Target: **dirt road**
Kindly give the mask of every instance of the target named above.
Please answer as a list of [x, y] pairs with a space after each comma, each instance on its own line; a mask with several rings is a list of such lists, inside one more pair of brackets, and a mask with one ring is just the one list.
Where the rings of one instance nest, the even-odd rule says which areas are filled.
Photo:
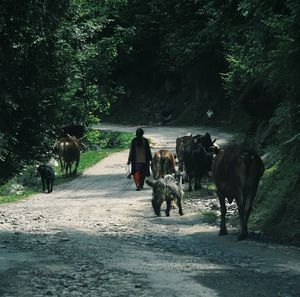
[[[218, 227], [204, 224], [198, 210], [210, 199], [198, 197], [197, 204], [186, 200], [183, 206], [185, 215], [180, 217], [174, 209], [169, 217], [155, 217], [150, 205], [151, 188], [136, 193], [132, 181], [123, 177], [128, 151], [112, 155], [86, 171], [84, 175], [69, 183], [54, 188], [53, 194], [38, 194], [18, 203], [1, 205], [0, 210], [0, 296], [8, 297], [69, 296], [99, 296], [103, 297], [120, 296], [146, 297], [151, 296], [188, 296], [232, 296], [295, 297], [300, 296], [300, 252], [298, 248], [258, 242], [249, 240], [238, 242], [232, 229], [228, 236], [218, 237]], [[200, 129], [156, 127], [145, 129], [145, 136], [151, 138], [154, 146], [153, 151], [161, 147], [174, 149], [176, 137], [190, 132], [194, 134], [204, 132]], [[230, 135], [212, 130], [212, 136], [217, 136], [219, 143], [230, 140]], [[135, 127], [122, 127], [103, 125], [102, 128], [135, 132]]]

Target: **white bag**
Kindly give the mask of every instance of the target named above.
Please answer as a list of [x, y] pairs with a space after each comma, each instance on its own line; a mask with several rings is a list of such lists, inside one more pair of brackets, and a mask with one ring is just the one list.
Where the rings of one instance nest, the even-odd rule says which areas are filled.
[[125, 166], [125, 175], [124, 176], [129, 179], [131, 178], [131, 166], [127, 164]]

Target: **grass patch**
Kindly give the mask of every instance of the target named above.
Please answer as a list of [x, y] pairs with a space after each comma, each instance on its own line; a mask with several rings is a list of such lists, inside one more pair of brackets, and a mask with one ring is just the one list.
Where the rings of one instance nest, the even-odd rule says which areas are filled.
[[[90, 145], [98, 150], [88, 150], [81, 153], [80, 162], [78, 168], [78, 175], [69, 177], [63, 177], [61, 174], [60, 166], [53, 166], [56, 176], [54, 183], [54, 192], [56, 186], [73, 180], [77, 177], [83, 174], [86, 169], [94, 165], [106, 157], [111, 154], [128, 148], [131, 140], [135, 136], [131, 133], [112, 132], [106, 131], [103, 134], [101, 130], [98, 138], [94, 138], [94, 146], [90, 140], [86, 140], [90, 142]], [[36, 176], [36, 165], [31, 165], [24, 168], [24, 170], [0, 187], [0, 204], [15, 202], [24, 199], [33, 194], [40, 193], [42, 189], [41, 181], [39, 176]], [[106, 146], [105, 148], [101, 148], [101, 146]]]
[[216, 211], [210, 210], [205, 211], [201, 212], [202, 219], [204, 223], [210, 224], [214, 224], [216, 223], [218, 219], [218, 215]]

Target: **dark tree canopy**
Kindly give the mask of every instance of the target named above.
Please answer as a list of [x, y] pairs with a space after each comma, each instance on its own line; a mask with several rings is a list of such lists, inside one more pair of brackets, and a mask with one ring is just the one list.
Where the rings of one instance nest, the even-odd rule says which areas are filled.
[[[111, 106], [120, 106], [123, 118], [135, 112], [142, 113], [145, 120], [153, 119], [149, 106], [156, 107], [161, 116], [169, 119], [187, 109], [189, 118], [199, 124], [205, 116], [208, 109], [213, 109], [215, 118], [234, 122], [242, 112], [248, 113], [252, 118], [265, 121], [276, 115], [279, 122], [292, 129], [299, 129], [300, 47], [300, 2], [287, 0], [197, 1], [161, 0], [157, 1], [117, 0], [3, 0], [0, 4], [0, 160], [13, 171], [23, 162], [47, 159], [50, 155], [63, 126], [72, 123], [87, 125], [99, 120], [109, 112]], [[289, 118], [282, 114], [288, 112]], [[291, 135], [283, 134], [286, 139]]]

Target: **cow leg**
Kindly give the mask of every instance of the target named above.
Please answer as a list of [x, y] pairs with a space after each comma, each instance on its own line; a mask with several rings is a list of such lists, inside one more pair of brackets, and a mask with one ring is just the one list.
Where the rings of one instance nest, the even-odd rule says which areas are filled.
[[200, 175], [199, 176], [199, 181], [198, 179], [199, 185], [198, 183], [199, 189], [202, 189], [202, 185], [201, 182], [202, 178], [202, 174]]
[[66, 163], [65, 170], [65, 175], [67, 176], [68, 175], [68, 171], [70, 166], [70, 163]]
[[219, 201], [220, 205], [221, 215], [221, 219], [220, 226], [219, 235], [227, 235], [226, 220], [225, 222], [226, 216], [227, 211], [225, 201], [225, 197], [222, 193], [218, 192]]
[[48, 179], [46, 180], [47, 188], [48, 193], [50, 193], [50, 183], [51, 183], [50, 179]]
[[69, 165], [69, 176], [73, 175], [72, 174], [72, 168], [73, 162], [70, 162]]
[[[79, 164], [79, 160], [80, 159], [76, 160], [75, 168], [73, 172], [73, 175], [77, 175], [77, 169]], [[70, 170], [71, 170], [71, 169], [70, 168]], [[70, 173], [71, 175], [71, 172]]]
[[245, 202], [244, 209], [244, 220], [243, 224], [244, 228], [244, 234], [246, 236], [242, 239], [245, 239], [248, 235], [248, 221], [250, 214], [252, 210], [252, 206], [254, 198], [254, 195], [251, 193], [249, 193]]
[[172, 201], [168, 196], [168, 199], [166, 201], [167, 207], [165, 212], [166, 214], [166, 216], [170, 216], [170, 212]]
[[238, 240], [244, 240], [247, 236], [247, 225], [245, 221], [245, 197], [242, 196], [245, 196], [241, 194], [236, 198], [236, 202], [238, 206], [239, 220], [239, 229]]
[[195, 191], [197, 190], [200, 190], [202, 187], [201, 182], [201, 178], [203, 177], [200, 176], [196, 178], [195, 179], [195, 189], [194, 187]]
[[161, 160], [156, 157], [156, 159], [155, 157], [152, 163], [153, 163], [153, 173], [154, 179], [158, 179], [160, 176], [160, 170], [161, 172], [160, 164]]
[[194, 189], [196, 192], [199, 188], [199, 182], [197, 177], [195, 177]]
[[54, 191], [53, 190], [53, 178], [50, 183], [50, 192]]
[[154, 172], [153, 161], [152, 161], [150, 166], [153, 177], [154, 177]]
[[192, 191], [192, 177], [189, 176], [188, 179], [189, 184], [189, 188], [188, 191]]
[[[180, 162], [178, 166], [178, 171], [183, 172], [183, 166], [182, 157], [181, 160], [178, 161]], [[178, 155], [178, 154], [177, 153], [177, 155]], [[178, 157], [179, 159], [179, 156]]]
[[43, 177], [42, 180], [43, 192], [45, 192], [45, 181]]
[[61, 168], [61, 172], [62, 176], [64, 176], [65, 162], [61, 159], [63, 158], [59, 158]]

